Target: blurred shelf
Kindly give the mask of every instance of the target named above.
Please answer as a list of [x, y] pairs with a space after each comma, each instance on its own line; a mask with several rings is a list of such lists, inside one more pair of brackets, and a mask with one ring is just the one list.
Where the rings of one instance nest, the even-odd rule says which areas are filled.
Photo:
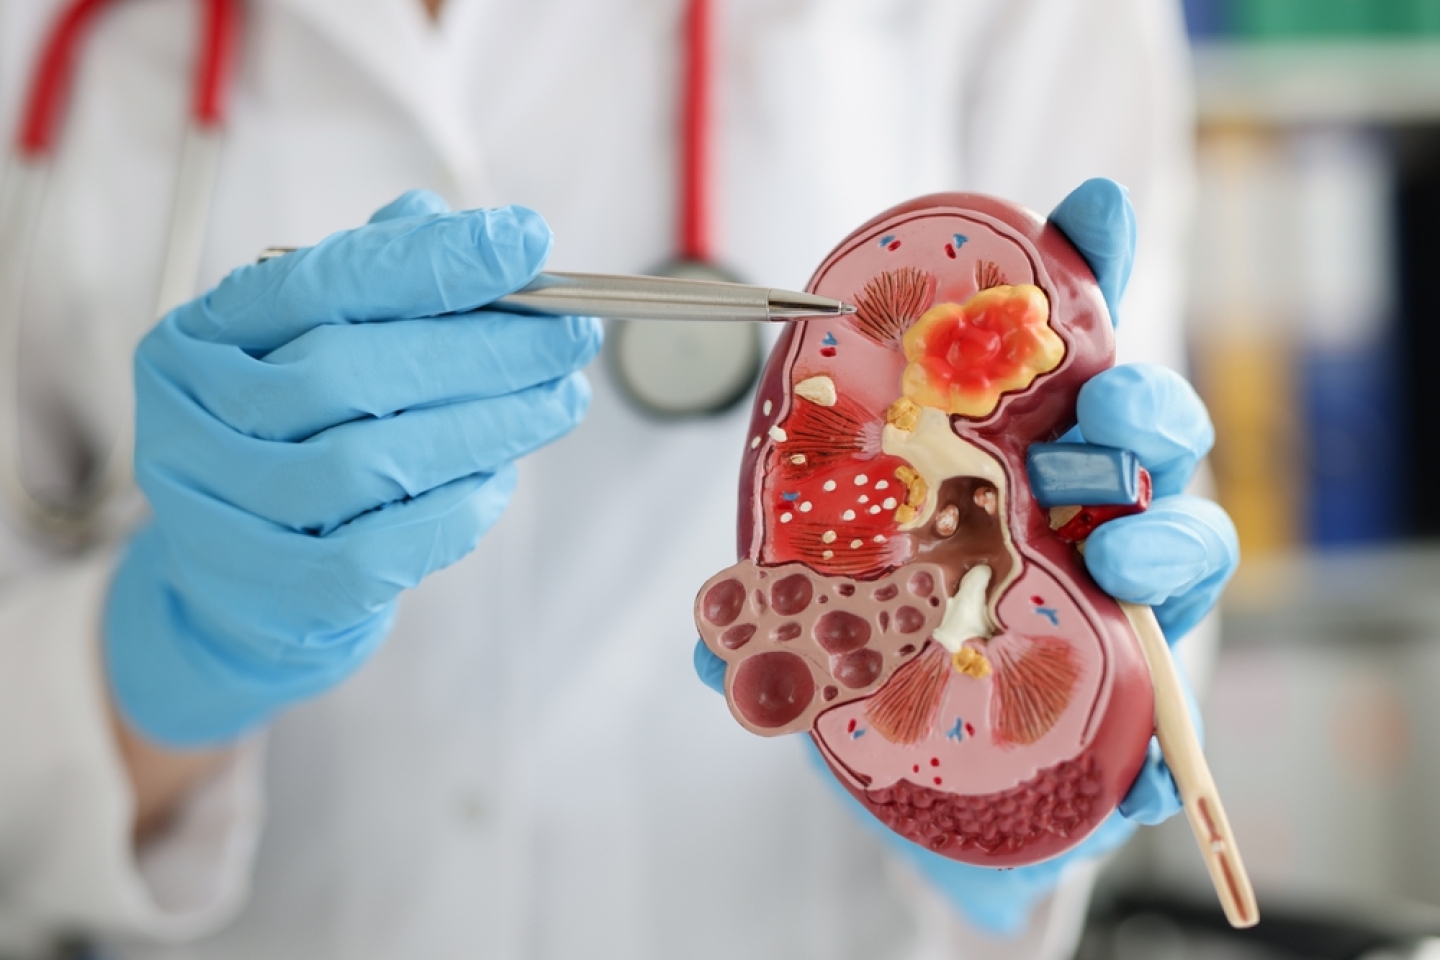
[[1284, 124], [1313, 123], [1394, 123], [1440, 121], [1440, 38], [1414, 39], [1320, 40], [1252, 42], [1228, 41], [1200, 41], [1194, 48], [1199, 113], [1202, 122]]
[[1245, 645], [1272, 642], [1440, 641], [1440, 546], [1428, 545], [1298, 554], [1243, 562], [1241, 572], [1224, 595], [1224, 631], [1227, 644]]

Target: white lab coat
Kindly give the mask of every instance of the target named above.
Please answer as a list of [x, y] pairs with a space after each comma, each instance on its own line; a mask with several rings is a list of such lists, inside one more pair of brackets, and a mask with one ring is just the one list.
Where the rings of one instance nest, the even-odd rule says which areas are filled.
[[[746, 410], [683, 425], [650, 422], [620, 400], [605, 363], [595, 363], [593, 412], [576, 434], [526, 461], [513, 505], [472, 556], [404, 597], [396, 631], [373, 661], [338, 691], [295, 709], [192, 798], [167, 833], [134, 854], [126, 780], [108, 731], [96, 648], [110, 554], [67, 559], [6, 529], [0, 541], [0, 950], [26, 948], [71, 929], [110, 938], [126, 956], [181, 958], [602, 958], [1028, 956], [1063, 954], [1084, 903], [1084, 875], [1046, 908], [1024, 944], [987, 948], [843, 809], [795, 740], [750, 736], [693, 676], [691, 601], [700, 582], [734, 559], [734, 492]], [[797, 288], [838, 238], [891, 203], [942, 188], [992, 191], [1046, 211], [1083, 178], [1105, 174], [1131, 186], [1143, 238], [1121, 337], [1121, 355], [1179, 364], [1179, 241], [1188, 191], [1187, 65], [1177, 10], [1153, 0], [723, 0], [718, 173], [720, 251], [742, 276]], [[429, 187], [459, 206], [522, 202], [542, 211], [557, 232], [553, 268], [635, 272], [665, 259], [673, 237], [674, 94], [680, 0], [449, 0], [437, 30], [414, 0], [251, 0], [243, 58], [202, 267], [206, 287], [268, 245], [306, 243], [357, 223], [406, 188]], [[29, 275], [22, 385], [27, 469], [35, 486], [60, 488], [124, 408], [131, 345], [150, 323], [186, 98], [195, 5], [184, 0], [129, 0], [108, 14], [88, 43]], [[40, 32], [58, 0], [0, 0], [0, 129], [11, 131]]]

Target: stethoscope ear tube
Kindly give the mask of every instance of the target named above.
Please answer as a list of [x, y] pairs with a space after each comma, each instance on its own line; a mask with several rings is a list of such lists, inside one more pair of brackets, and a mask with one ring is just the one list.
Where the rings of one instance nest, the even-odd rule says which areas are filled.
[[[15, 147], [0, 184], [0, 378], [0, 491], [18, 525], [58, 545], [77, 548], [119, 537], [133, 525], [142, 505], [133, 480], [133, 399], [128, 390], [116, 403], [120, 428], [81, 495], [62, 505], [36, 497], [25, 483], [19, 445], [20, 326], [29, 261], [42, 210], [50, 161], [55, 151], [81, 40], [108, 0], [75, 0], [58, 17], [38, 58]], [[220, 149], [221, 129], [238, 40], [240, 0], [203, 0], [191, 115], [182, 150], [155, 318], [191, 297], [196, 287]]]

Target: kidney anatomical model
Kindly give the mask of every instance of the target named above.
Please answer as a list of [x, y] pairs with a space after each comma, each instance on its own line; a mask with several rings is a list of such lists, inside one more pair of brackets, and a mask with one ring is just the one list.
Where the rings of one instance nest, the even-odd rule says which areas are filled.
[[739, 562], [706, 582], [696, 601], [696, 620], [708, 649], [726, 661], [726, 697], [738, 722], [762, 736], [807, 731], [837, 779], [875, 816], [902, 836], [958, 861], [1011, 867], [1052, 857], [1078, 844], [1117, 806], [1140, 769], [1154, 725], [1151, 682], [1137, 638], [1119, 605], [1093, 584], [1060, 514], [1036, 503], [1026, 478], [1026, 449], [1056, 439], [1074, 424], [1076, 396], [1084, 382], [1113, 363], [1112, 331], [1104, 301], [1085, 262], [1056, 228], [1014, 205], [978, 195], [944, 193], [897, 206], [854, 232], [819, 267], [808, 290], [857, 305], [854, 316], [790, 325], [773, 353], [756, 397], [740, 486]]

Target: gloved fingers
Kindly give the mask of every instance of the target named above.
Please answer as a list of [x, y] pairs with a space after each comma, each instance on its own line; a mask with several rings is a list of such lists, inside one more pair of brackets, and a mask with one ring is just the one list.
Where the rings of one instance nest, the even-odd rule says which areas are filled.
[[1191, 496], [1177, 495], [1156, 500], [1148, 511], [1101, 524], [1086, 542], [1085, 559], [1088, 570], [1102, 589], [1118, 599], [1154, 607], [1161, 626], [1171, 644], [1185, 634], [1211, 609], [1239, 562], [1238, 538], [1233, 523], [1223, 509], [1211, 501]]
[[544, 220], [530, 209], [515, 206], [385, 220], [330, 236], [316, 245], [266, 262], [236, 269], [209, 293], [178, 308], [172, 315], [189, 336], [240, 347], [261, 356], [317, 326], [427, 317], [475, 310], [527, 284], [538, 274], [550, 250], [552, 236]]
[[[1183, 802], [1177, 786], [1165, 760], [1157, 738], [1152, 737], [1148, 745], [1146, 759], [1132, 786], [1118, 807], [1120, 814], [1132, 821], [1146, 825], [1156, 825], [1183, 811]], [[1204, 739], [1203, 719], [1183, 665], [1177, 660], [1175, 665], [1186, 701], [1188, 712], [1202, 743]]]
[[[410, 500], [394, 502], [358, 517], [325, 536], [310, 535], [260, 518], [158, 473], [146, 478], [166, 548], [175, 559], [165, 564], [176, 602], [194, 611], [195, 628], [220, 648], [233, 643], [235, 660], [268, 664], [272, 674], [280, 663], [327, 660], [326, 651], [349, 650], [356, 625], [383, 611], [402, 590], [414, 587], [426, 576], [463, 558], [501, 515], [513, 492], [517, 475], [511, 464], [490, 475], [468, 476]], [[204, 556], [204, 564], [185, 559]]]
[[1086, 181], [1070, 193], [1051, 213], [1049, 220], [1061, 230], [1086, 260], [1095, 276], [1109, 311], [1112, 324], [1118, 324], [1118, 305], [1130, 278], [1136, 247], [1136, 217], [1126, 189], [1114, 181], [1102, 177]]
[[590, 403], [590, 387], [583, 374], [578, 374], [502, 397], [407, 411], [392, 418], [358, 421], [336, 427], [304, 443], [289, 446], [288, 470], [274, 470], [265, 490], [244, 489], [244, 485], [230, 485], [235, 503], [271, 520], [324, 534], [382, 505], [413, 498], [467, 476], [491, 473], [572, 431], [582, 419]]
[[415, 499], [367, 514], [331, 537], [307, 536], [266, 522], [160, 475], [150, 477], [166, 495], [156, 500], [157, 522], [134, 542], [113, 584], [105, 621], [107, 666], [122, 711], [159, 742], [191, 746], [223, 744], [260, 724], [286, 703], [332, 688], [370, 656], [389, 630], [397, 593], [465, 555], [500, 514], [515, 485], [513, 466], [492, 476], [466, 478]]
[[587, 364], [600, 349], [603, 333], [600, 322], [588, 317], [539, 318], [484, 311], [455, 317], [314, 328], [260, 360], [237, 348], [187, 338], [166, 319], [148, 338], [142, 360], [176, 382], [205, 409], [229, 427], [258, 439], [297, 442], [338, 424], [442, 403], [503, 396], [563, 377]]
[[1158, 825], [1182, 811], [1183, 805], [1176, 784], [1165, 762], [1157, 739], [1152, 736], [1147, 752], [1146, 760], [1126, 796], [1117, 807], [1121, 815], [1134, 822], [1150, 826]]
[[492, 474], [465, 477], [432, 490], [412, 500], [391, 503], [356, 518], [320, 540], [326, 541], [329, 558], [358, 582], [368, 577], [370, 581], [406, 590], [417, 586], [425, 576], [450, 566], [474, 550], [481, 536], [497, 521], [512, 496], [518, 478], [513, 464], [504, 464]]
[[164, 471], [181, 483], [264, 519], [299, 531], [326, 534], [362, 514], [391, 503], [414, 498], [466, 476], [490, 473], [573, 430], [588, 408], [591, 393], [582, 373], [500, 397], [413, 409], [391, 417], [357, 420], [326, 430], [299, 444], [257, 440], [224, 428], [193, 408], [187, 423], [175, 425], [186, 435], [168, 434], [161, 448], [146, 431], [136, 441], [149, 471]]
[[[339, 683], [370, 656], [389, 631], [396, 610], [393, 602], [343, 629], [331, 632], [323, 642], [302, 646], [266, 634], [260, 649], [236, 641], [231, 632], [208, 616], [208, 607], [176, 594], [165, 581], [166, 545], [153, 524], [130, 541], [112, 584], [104, 624], [107, 674], [119, 709], [133, 725], [161, 744], [190, 748], [224, 746], [266, 722], [282, 704], [322, 692]], [[283, 660], [266, 659], [283, 647]]]
[[727, 666], [725, 661], [710, 651], [702, 639], [697, 639], [693, 654], [693, 663], [700, 681], [714, 691], [723, 695]]
[[367, 222], [371, 224], [410, 217], [432, 216], [450, 212], [449, 204], [433, 191], [414, 189], [404, 193], [375, 212]]
[[1218, 573], [1189, 591], [1172, 597], [1154, 608], [1157, 621], [1166, 637], [1172, 644], [1185, 636], [1215, 608], [1230, 576], [1228, 571], [1222, 575]]
[[1086, 442], [1132, 451], [1151, 474], [1157, 498], [1182, 492], [1198, 464], [1214, 445], [1215, 431], [1204, 404], [1188, 381], [1175, 371], [1155, 364], [1139, 363], [1116, 366], [1091, 378], [1080, 391], [1077, 405], [1078, 429]]
[[[281, 704], [334, 687], [379, 646], [396, 616], [394, 603], [355, 624], [326, 648], [288, 649], [282, 670], [255, 660], [253, 653], [222, 633], [214, 635], [203, 627], [204, 609], [157, 586], [165, 547], [153, 524], [130, 542], [112, 583], [105, 615], [105, 664], [115, 703], [131, 724], [153, 740], [171, 747], [224, 747], [269, 720]], [[217, 686], [216, 675], [227, 679]]]

